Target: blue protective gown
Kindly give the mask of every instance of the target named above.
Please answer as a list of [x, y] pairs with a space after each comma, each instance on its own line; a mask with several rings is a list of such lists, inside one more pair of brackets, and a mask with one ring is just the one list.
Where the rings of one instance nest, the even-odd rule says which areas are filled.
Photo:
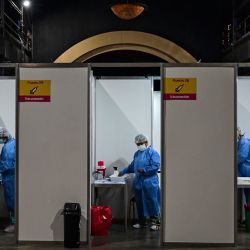
[[[142, 151], [138, 151], [134, 154], [134, 158], [131, 164], [126, 168], [121, 171], [121, 175], [128, 173], [135, 173], [135, 176], [133, 184], [134, 188], [136, 202], [138, 214], [139, 218], [145, 217], [160, 216], [160, 193], [159, 182], [157, 174], [158, 170], [160, 166], [160, 156], [153, 148], [149, 146], [146, 150]], [[144, 173], [139, 173], [137, 169], [142, 168], [144, 169]]]
[[250, 177], [250, 140], [244, 137], [244, 136], [242, 137], [241, 137], [238, 143], [238, 150], [237, 154], [238, 160], [238, 175], [244, 177]]
[[[243, 177], [250, 177], [250, 140], [242, 136], [239, 141], [238, 144], [238, 150], [237, 154], [238, 164], [238, 176]], [[245, 190], [246, 202], [249, 203], [250, 203], [250, 190], [246, 189]]]
[[2, 174], [2, 178], [4, 191], [5, 199], [7, 206], [13, 217], [14, 214], [15, 202], [15, 168], [16, 164], [15, 159], [15, 151], [16, 153], [15, 144], [15, 140], [11, 137], [3, 146], [0, 158], [0, 173]]

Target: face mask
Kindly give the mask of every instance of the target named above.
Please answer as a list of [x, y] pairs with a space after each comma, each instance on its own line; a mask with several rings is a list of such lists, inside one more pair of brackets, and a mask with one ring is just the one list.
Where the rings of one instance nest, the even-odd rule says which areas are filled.
[[137, 146], [138, 150], [143, 151], [147, 149], [145, 148], [147, 148], [145, 144]]
[[0, 144], [4, 144], [4, 141], [1, 137], [0, 140]]

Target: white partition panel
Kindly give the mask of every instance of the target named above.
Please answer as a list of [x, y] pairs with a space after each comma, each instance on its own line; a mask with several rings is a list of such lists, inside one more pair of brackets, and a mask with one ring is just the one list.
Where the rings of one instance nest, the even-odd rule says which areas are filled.
[[87, 241], [87, 217], [88, 195], [88, 161], [89, 155], [88, 134], [88, 69], [79, 67], [62, 68], [20, 68], [20, 80], [47, 80], [51, 81], [50, 102], [19, 102], [19, 108], [18, 183], [18, 241], [63, 241], [63, 216], [61, 213], [65, 202], [73, 202], [80, 203], [83, 210], [81, 229], [81, 241]]
[[[142, 133], [148, 136], [150, 143], [151, 141], [152, 105], [152, 82], [150, 78], [140, 79], [97, 79], [96, 82], [96, 161], [103, 160], [107, 167], [112, 167], [112, 164], [121, 158], [130, 163], [136, 150], [136, 146], [134, 142], [134, 137], [140, 133]], [[118, 161], [118, 167], [126, 167], [127, 165], [120, 166]], [[113, 174], [113, 168], [111, 170]]]
[[245, 133], [246, 138], [250, 138], [250, 100], [249, 95], [250, 97], [250, 77], [244, 76], [246, 77], [238, 77], [237, 82], [237, 124], [241, 129], [242, 133]]
[[154, 92], [153, 93], [153, 118], [152, 139], [153, 143], [152, 144], [153, 148], [158, 152], [161, 152], [161, 93], [160, 91], [156, 91]]
[[[235, 240], [235, 212], [234, 208], [235, 176], [235, 150], [234, 145], [235, 113], [235, 84], [233, 67], [176, 67], [164, 68], [164, 77], [172, 79], [183, 78], [188, 79], [193, 78], [196, 83], [196, 100], [164, 100], [164, 150], [163, 154], [164, 172], [163, 181], [164, 185], [163, 204], [163, 243], [196, 243], [233, 244]], [[179, 86], [177, 93], [181, 92]]]
[[6, 127], [13, 137], [15, 137], [15, 133], [16, 117], [15, 113], [16, 107], [16, 79], [1, 79], [0, 77], [0, 126], [2, 127]]

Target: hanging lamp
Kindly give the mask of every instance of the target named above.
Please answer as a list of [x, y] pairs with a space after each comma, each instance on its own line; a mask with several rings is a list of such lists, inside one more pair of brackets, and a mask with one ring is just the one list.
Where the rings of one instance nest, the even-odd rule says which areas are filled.
[[135, 18], [145, 11], [147, 7], [146, 5], [139, 2], [137, 2], [129, 3], [128, 0], [127, 1], [126, 3], [116, 3], [111, 5], [111, 9], [114, 14], [119, 18], [125, 20], [130, 20]]

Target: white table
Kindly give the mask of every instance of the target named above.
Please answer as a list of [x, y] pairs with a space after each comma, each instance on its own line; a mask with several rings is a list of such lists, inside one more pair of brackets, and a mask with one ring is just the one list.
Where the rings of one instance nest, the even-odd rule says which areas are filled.
[[240, 188], [250, 188], [250, 177], [237, 177], [237, 187]]
[[124, 197], [124, 231], [127, 232], [127, 217], [128, 211], [127, 212], [128, 201], [128, 194], [127, 181], [120, 181], [114, 182], [116, 181], [100, 180], [95, 180], [93, 184], [94, 188], [94, 202], [98, 196], [97, 188], [113, 188], [118, 189], [116, 188], [121, 188], [123, 189]]

